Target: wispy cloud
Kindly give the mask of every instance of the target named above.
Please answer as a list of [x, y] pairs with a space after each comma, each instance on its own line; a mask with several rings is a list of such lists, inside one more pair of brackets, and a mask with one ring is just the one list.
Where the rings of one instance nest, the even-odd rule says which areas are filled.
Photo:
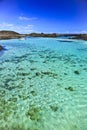
[[12, 27], [13, 25], [13, 24], [2, 22], [4, 23], [0, 23], [0, 28], [8, 27]]
[[17, 25], [9, 23], [7, 23], [3, 22], [5, 23], [0, 23], [0, 30], [11, 30], [16, 31], [20, 33], [29, 33], [33, 31], [33, 26], [35, 25]]
[[31, 17], [19, 16], [18, 19], [21, 20], [27, 20], [25, 21], [35, 20], [38, 18], [36, 17]]
[[86, 33], [87, 35], [87, 30], [83, 30], [85, 31], [80, 31], [80, 33]]

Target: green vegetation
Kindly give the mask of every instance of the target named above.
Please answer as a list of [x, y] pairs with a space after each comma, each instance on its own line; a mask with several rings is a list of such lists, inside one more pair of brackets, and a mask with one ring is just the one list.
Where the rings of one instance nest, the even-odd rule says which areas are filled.
[[26, 114], [27, 117], [30, 117], [30, 119], [35, 121], [36, 120], [37, 121], [41, 118], [39, 116], [40, 108], [35, 106], [30, 106], [30, 107]]

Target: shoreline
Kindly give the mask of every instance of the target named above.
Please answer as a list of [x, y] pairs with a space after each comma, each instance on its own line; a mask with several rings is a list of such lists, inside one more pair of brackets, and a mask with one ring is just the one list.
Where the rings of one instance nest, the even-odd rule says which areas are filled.
[[69, 39], [72, 39], [83, 40], [87, 41], [87, 34], [61, 34], [53, 33], [49, 34], [43, 33], [36, 33], [24, 34], [20, 34], [14, 31], [0, 31], [0, 40], [4, 40], [13, 39], [18, 39], [28, 37], [39, 37], [48, 38], [52, 38], [65, 37]]

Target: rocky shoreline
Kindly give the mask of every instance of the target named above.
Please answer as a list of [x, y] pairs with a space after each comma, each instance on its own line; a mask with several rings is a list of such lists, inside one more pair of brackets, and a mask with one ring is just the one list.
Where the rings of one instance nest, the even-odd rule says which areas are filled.
[[4, 50], [3, 49], [3, 48], [0, 44], [0, 51]]
[[84, 40], [86, 40], [87, 42], [87, 34], [80, 34], [78, 35], [73, 37], [73, 39]]
[[50, 38], [63, 37], [68, 37], [70, 39], [74, 39], [83, 40], [87, 40], [87, 34], [61, 34], [53, 33], [49, 34], [41, 33], [36, 33], [24, 34], [20, 34], [14, 31], [10, 31], [4, 30], [5, 31], [0, 31], [0, 40], [14, 39], [18, 39], [19, 37], [19, 39], [25, 37], [45, 37]]

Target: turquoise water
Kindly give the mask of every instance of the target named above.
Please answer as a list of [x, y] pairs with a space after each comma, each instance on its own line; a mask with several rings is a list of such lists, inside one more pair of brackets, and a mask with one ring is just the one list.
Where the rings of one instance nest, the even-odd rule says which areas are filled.
[[87, 130], [87, 41], [77, 41], [79, 40], [66, 41], [63, 39], [59, 40], [58, 38], [28, 38], [25, 40], [4, 40], [0, 41], [0, 45], [3, 45], [5, 49], [4, 51], [0, 52], [0, 130]]

